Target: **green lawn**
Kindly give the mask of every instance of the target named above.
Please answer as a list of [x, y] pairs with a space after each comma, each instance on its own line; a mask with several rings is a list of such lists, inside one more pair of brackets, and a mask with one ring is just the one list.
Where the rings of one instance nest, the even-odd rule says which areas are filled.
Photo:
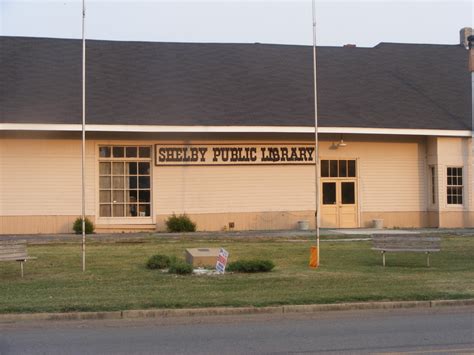
[[[387, 300], [412, 300], [474, 298], [474, 237], [444, 237], [442, 244], [442, 252], [431, 255], [431, 269], [425, 266], [425, 254], [404, 253], [387, 255], [387, 267], [382, 268], [380, 254], [370, 250], [371, 242], [337, 242], [325, 241], [321, 243], [321, 267], [315, 270], [308, 267], [310, 240], [295, 241], [278, 239], [246, 240], [229, 239], [213, 240], [181, 239], [153, 237], [135, 243], [117, 242], [101, 243], [92, 241], [87, 247], [87, 272], [81, 272], [81, 249], [79, 243], [32, 245], [28, 246], [29, 254], [38, 258], [27, 263], [25, 269], [25, 279], [20, 279], [19, 266], [16, 262], [0, 262], [0, 313], [15, 312], [50, 312], [110, 310], [222, 306], [258, 306], [292, 304], [330, 303], [352, 301]], [[157, 253], [182, 257], [186, 247], [225, 247], [230, 253], [230, 261], [245, 257], [262, 257], [272, 259], [277, 266], [273, 272], [265, 274], [227, 274], [223, 276], [176, 276], [146, 269], [144, 265], [148, 257]]]

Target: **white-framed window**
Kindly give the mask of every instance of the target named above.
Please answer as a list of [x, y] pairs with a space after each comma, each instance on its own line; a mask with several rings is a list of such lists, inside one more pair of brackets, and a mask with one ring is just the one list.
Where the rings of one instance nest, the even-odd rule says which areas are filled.
[[105, 145], [99, 147], [99, 217], [131, 218], [151, 216], [151, 163], [152, 159], [151, 154], [152, 146], [125, 146]]
[[330, 177], [339, 178], [356, 177], [356, 160], [321, 160], [321, 177], [324, 178]]
[[447, 205], [463, 205], [463, 167], [447, 167]]

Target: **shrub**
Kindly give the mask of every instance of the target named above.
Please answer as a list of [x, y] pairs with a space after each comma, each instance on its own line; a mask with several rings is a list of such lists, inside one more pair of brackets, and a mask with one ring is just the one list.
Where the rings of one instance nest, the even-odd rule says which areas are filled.
[[168, 256], [164, 255], [156, 254], [158, 255], [154, 255], [149, 258], [145, 266], [149, 269], [164, 269], [169, 267], [170, 263], [170, 259]]
[[174, 214], [166, 220], [166, 224], [168, 232], [195, 232], [196, 230], [196, 224], [193, 222], [191, 220], [186, 214], [184, 214], [177, 216]]
[[268, 272], [272, 270], [275, 266], [275, 265], [271, 260], [257, 259], [251, 260], [239, 260], [232, 262], [227, 266], [226, 270], [232, 272], [252, 273], [261, 272]]
[[[73, 229], [76, 234], [82, 234], [82, 217], [78, 217], [74, 222], [73, 225]], [[88, 234], [92, 234], [94, 231], [95, 227], [93, 223], [86, 217], [85, 220], [85, 233]]]
[[172, 263], [171, 264], [169, 268], [168, 272], [181, 275], [192, 274], [193, 270], [193, 266], [183, 261], [179, 260]]

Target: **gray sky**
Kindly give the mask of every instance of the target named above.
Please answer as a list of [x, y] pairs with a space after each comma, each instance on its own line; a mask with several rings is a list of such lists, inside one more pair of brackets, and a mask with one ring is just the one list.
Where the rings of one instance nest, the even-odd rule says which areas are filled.
[[[185, 0], [164, 1], [156, 0], [121, 1], [113, 0], [86, 0], [86, 34], [87, 38], [101, 39], [188, 42], [249, 42], [299, 44], [310, 44], [312, 40], [311, 25], [311, 0], [239, 0], [215, 0], [211, 1]], [[473, 0], [436, 1], [418, 0], [387, 1], [381, 0], [362, 1], [352, 0], [340, 1], [316, 0], [318, 45], [339, 45], [351, 43], [366, 47], [375, 45], [380, 42], [439, 43], [457, 44], [459, 40], [459, 30], [463, 27], [474, 27]], [[81, 38], [81, 0], [29, 0], [0, 0], [0, 35], [46, 37]]]

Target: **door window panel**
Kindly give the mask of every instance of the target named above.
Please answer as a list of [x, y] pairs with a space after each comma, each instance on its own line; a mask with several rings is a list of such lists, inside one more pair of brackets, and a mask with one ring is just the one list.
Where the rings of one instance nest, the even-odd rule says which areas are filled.
[[326, 205], [331, 205], [336, 204], [336, 183], [334, 182], [327, 182], [323, 183], [323, 204]]
[[353, 182], [342, 182], [341, 185], [341, 200], [342, 204], [355, 204], [355, 183]]

